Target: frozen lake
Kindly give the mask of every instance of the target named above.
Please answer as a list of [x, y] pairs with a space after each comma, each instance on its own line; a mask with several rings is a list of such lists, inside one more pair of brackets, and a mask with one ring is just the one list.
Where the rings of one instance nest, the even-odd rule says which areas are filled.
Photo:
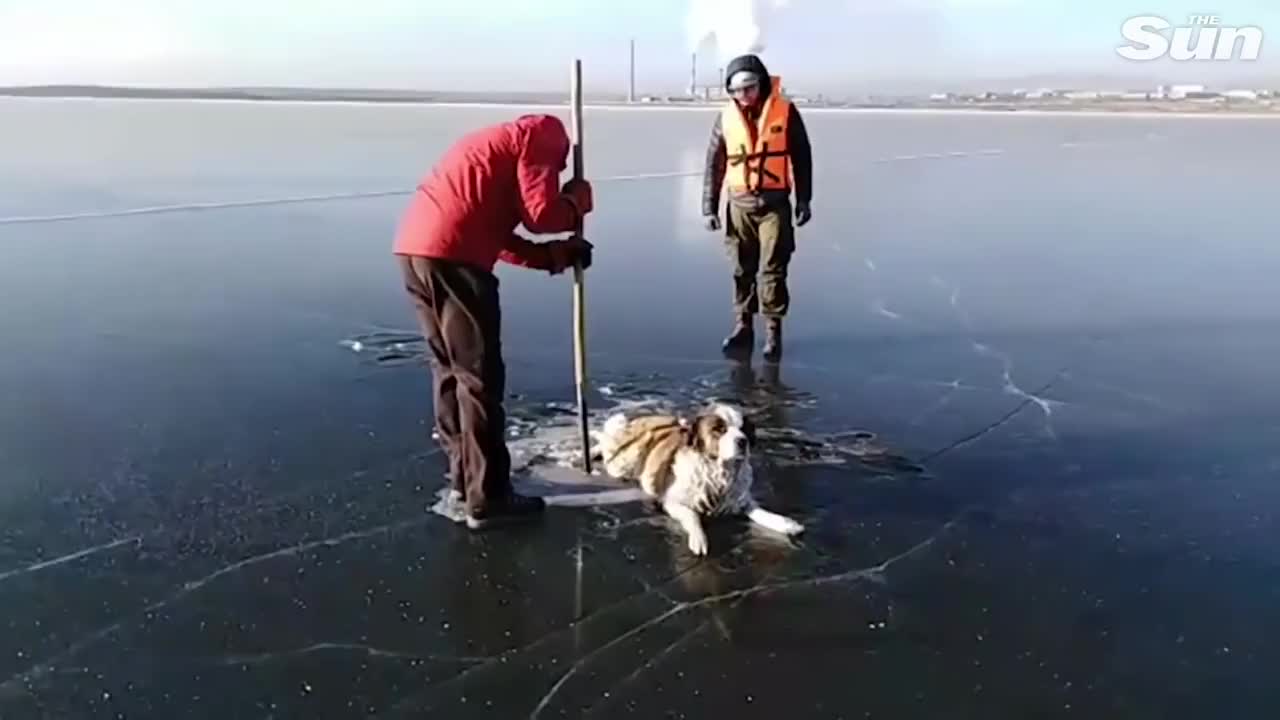
[[[1274, 668], [1280, 660], [1280, 527], [1280, 250], [1273, 194], [1280, 149], [1274, 119], [808, 112], [816, 156], [814, 222], [798, 231], [786, 358], [779, 370], [730, 364], [718, 352], [730, 322], [731, 278], [719, 235], [702, 230], [698, 215], [709, 110], [587, 110], [586, 163], [598, 203], [586, 230], [598, 249], [587, 282], [592, 410], [648, 401], [688, 408], [717, 397], [744, 405], [762, 427], [761, 497], [810, 528], [790, 545], [735, 522], [713, 528], [709, 558], [692, 558], [678, 535], [643, 505], [552, 509], [542, 524], [477, 537], [429, 512], [445, 468], [430, 437], [430, 387], [389, 247], [406, 195], [28, 223], [8, 219], [409, 189], [459, 133], [525, 111], [509, 108], [52, 100], [0, 100], [0, 339], [0, 718], [444, 717], [1065, 717], [1188, 718], [1269, 717], [1280, 711]], [[513, 443], [527, 460], [563, 457], [572, 448], [571, 280], [501, 269]]]

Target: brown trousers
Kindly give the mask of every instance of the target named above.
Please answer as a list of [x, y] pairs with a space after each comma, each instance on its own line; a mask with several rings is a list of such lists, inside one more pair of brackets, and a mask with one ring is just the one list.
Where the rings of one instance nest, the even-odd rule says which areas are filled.
[[511, 492], [509, 452], [505, 440], [505, 366], [502, 356], [498, 279], [492, 273], [461, 263], [427, 258], [399, 257], [406, 286], [430, 351], [433, 382], [435, 425], [442, 446], [448, 456], [452, 488], [464, 492], [468, 508], [479, 509]]
[[768, 317], [784, 318], [789, 309], [788, 269], [795, 247], [789, 202], [779, 203], [756, 210], [739, 207], [730, 201], [726, 226], [726, 248], [733, 266], [734, 284], [734, 312], [741, 317], [761, 312]]

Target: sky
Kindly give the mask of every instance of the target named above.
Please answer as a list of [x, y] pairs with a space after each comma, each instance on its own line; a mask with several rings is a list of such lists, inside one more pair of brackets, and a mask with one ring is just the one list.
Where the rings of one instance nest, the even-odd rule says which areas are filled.
[[[1007, 81], [1108, 77], [1134, 84], [1154, 79], [1214, 82], [1280, 81], [1280, 0], [1202, 0], [1205, 4], [1163, 0], [563, 0], [35, 0], [0, 0], [0, 85], [77, 83], [197, 87], [247, 85], [439, 90], [559, 90], [567, 86], [571, 59], [582, 59], [586, 92], [626, 92], [629, 42], [635, 39], [638, 93], [676, 93], [689, 84], [691, 56], [697, 50], [700, 82], [714, 82], [719, 67], [751, 40], [752, 17], [759, 30], [762, 57], [793, 91], [824, 93], [965, 88]], [[1159, 14], [1178, 26], [1191, 14], [1215, 14], [1227, 25], [1257, 25], [1267, 33], [1260, 61], [1216, 63], [1131, 62], [1116, 55], [1122, 23], [1131, 16]], [[702, 32], [711, 25], [723, 26], [717, 37]]]

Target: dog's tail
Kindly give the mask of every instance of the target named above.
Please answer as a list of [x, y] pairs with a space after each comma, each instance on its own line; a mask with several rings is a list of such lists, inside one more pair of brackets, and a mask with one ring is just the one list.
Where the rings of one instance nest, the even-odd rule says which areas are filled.
[[607, 419], [601, 430], [592, 433], [594, 443], [591, 449], [593, 461], [605, 462], [616, 451], [619, 440], [627, 426], [628, 420], [624, 414], [620, 412], [614, 414]]
[[624, 413], [619, 412], [614, 414], [607, 419], [603, 427], [603, 433], [610, 436], [616, 436], [622, 432], [626, 427], [628, 420]]

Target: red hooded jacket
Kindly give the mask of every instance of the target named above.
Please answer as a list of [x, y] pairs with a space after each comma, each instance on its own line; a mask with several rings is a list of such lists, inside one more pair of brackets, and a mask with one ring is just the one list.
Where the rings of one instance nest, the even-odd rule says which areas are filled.
[[559, 189], [559, 174], [564, 170], [570, 142], [562, 121], [552, 115], [524, 115], [512, 121], [484, 128], [466, 135], [450, 148], [418, 186], [398, 228], [394, 244], [394, 254], [430, 257], [466, 263], [491, 272], [498, 260], [518, 266], [549, 270], [552, 262], [546, 245], [521, 238], [513, 232], [519, 223], [532, 233], [553, 233], [573, 231], [579, 214], [578, 204]]

